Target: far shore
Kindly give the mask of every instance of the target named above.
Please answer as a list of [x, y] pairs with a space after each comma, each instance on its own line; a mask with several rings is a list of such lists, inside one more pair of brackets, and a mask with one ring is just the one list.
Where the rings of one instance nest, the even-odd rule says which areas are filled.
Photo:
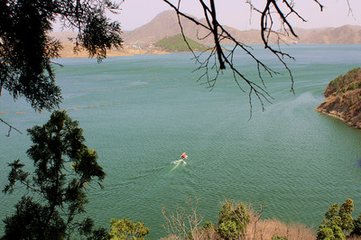
[[[125, 56], [129, 56], [142, 55], [148, 54], [157, 55], [168, 54], [170, 53], [159, 49], [155, 49], [145, 48], [146, 49], [134, 48], [130, 47], [130, 46], [125, 45], [119, 49], [115, 49], [107, 50], [107, 57]], [[89, 56], [88, 52], [84, 50], [75, 53], [72, 45], [65, 44], [63, 49], [60, 53], [60, 58], [88, 58]]]

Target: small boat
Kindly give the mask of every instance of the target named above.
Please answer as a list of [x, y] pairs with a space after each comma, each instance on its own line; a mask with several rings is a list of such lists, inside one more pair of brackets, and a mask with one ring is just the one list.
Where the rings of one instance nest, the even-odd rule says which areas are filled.
[[180, 156], [180, 157], [182, 160], [186, 160], [188, 157], [188, 156], [184, 151]]

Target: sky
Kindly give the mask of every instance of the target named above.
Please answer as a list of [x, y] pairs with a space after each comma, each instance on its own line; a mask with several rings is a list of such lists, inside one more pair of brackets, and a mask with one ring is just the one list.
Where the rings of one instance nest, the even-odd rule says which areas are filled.
[[[314, 0], [294, 0], [296, 9], [308, 21], [304, 24], [301, 20], [295, 19], [291, 22], [297, 27], [306, 28], [333, 27], [337, 27], [348, 24], [355, 25], [361, 25], [361, 0], [348, 0], [353, 11], [350, 15], [347, 0], [319, 0], [325, 7], [322, 13]], [[121, 5], [121, 10], [119, 15], [111, 17], [112, 19], [120, 21], [123, 30], [127, 31], [132, 30], [145, 24], [152, 20], [155, 16], [163, 11], [172, 9], [162, 0], [125, 0]], [[257, 21], [258, 15], [254, 12], [250, 15], [249, 5], [245, 4], [246, 0], [216, 0], [217, 13], [221, 21], [221, 23], [242, 30], [259, 28], [259, 21]], [[198, 6], [199, 4], [197, 0], [182, 0], [182, 10], [197, 17], [202, 17], [202, 12]], [[254, 3], [260, 2], [264, 2], [264, 0], [253, 0]]]

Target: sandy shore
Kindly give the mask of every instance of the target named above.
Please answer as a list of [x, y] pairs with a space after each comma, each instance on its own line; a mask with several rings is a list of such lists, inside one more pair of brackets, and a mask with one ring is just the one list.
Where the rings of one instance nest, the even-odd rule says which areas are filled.
[[[119, 49], [115, 49], [107, 50], [107, 57], [118, 56], [131, 56], [145, 54], [167, 54], [168, 52], [157, 49], [146, 48], [142, 49], [138, 48], [134, 48], [128, 45], [123, 45], [123, 47]], [[89, 55], [85, 50], [75, 53], [74, 54], [73, 45], [69, 43], [65, 44], [63, 44], [63, 48], [61, 52], [60, 53], [60, 57], [63, 58], [85, 58], [89, 57]]]

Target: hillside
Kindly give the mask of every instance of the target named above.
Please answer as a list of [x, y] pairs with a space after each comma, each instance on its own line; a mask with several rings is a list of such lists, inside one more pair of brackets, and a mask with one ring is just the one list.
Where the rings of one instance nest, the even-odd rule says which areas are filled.
[[[124, 32], [123, 37], [126, 44], [133, 44], [144, 47], [154, 43], [166, 37], [173, 36], [180, 33], [180, 28], [178, 24], [178, 20], [174, 11], [170, 10], [161, 13], [148, 23], [132, 31]], [[346, 25], [341, 27], [331, 28], [307, 29], [296, 28], [296, 32], [300, 39], [286, 38], [285, 37], [284, 42], [289, 43], [314, 44], [361, 44], [361, 26], [356, 26]], [[261, 43], [260, 32], [259, 30], [251, 30], [241, 31], [231, 27], [225, 26], [225, 27], [235, 38], [244, 43], [249, 44], [257, 44]], [[189, 38], [197, 40], [207, 35], [206, 31], [188, 20], [184, 18], [181, 18], [182, 24], [185, 33]], [[208, 44], [212, 42], [212, 37], [207, 37], [201, 43]]]
[[[167, 37], [159, 41], [154, 44], [156, 47], [166, 51], [172, 52], [176, 52], [189, 51], [189, 49], [183, 38], [182, 34], [178, 34], [170, 37]], [[207, 46], [204, 45], [198, 42], [186, 37], [186, 39], [190, 47], [195, 51], [203, 51], [207, 50]]]
[[361, 44], [361, 27], [359, 26], [346, 25], [341, 27], [331, 28], [309, 29], [295, 29], [299, 34], [299, 38], [298, 43], [307, 44]]
[[[154, 47], [154, 44], [165, 38], [180, 34], [180, 29], [177, 17], [173, 9], [159, 14], [148, 23], [132, 31], [125, 31], [122, 36], [124, 43], [123, 48], [119, 50], [113, 50], [109, 52], [108, 56], [116, 56], [142, 54], [158, 54], [165, 53]], [[341, 27], [333, 28], [305, 29], [295, 29], [299, 37], [298, 39], [286, 37], [283, 39], [283, 43], [315, 44], [361, 44], [361, 26], [356, 26], [346, 25]], [[205, 30], [187, 19], [181, 18], [183, 29], [186, 36], [205, 45], [212, 45], [213, 38], [207, 34]], [[241, 42], [247, 44], [261, 44], [260, 30], [251, 30], [241, 31], [231, 27], [225, 26], [225, 29]], [[62, 53], [62, 57], [72, 57], [77, 56], [84, 57], [88, 56], [85, 52], [75, 55], [72, 49], [72, 45], [67, 38], [73, 36], [71, 33], [52, 33], [56, 38], [61, 39], [64, 45], [64, 49]], [[228, 44], [225, 40], [224, 44]], [[198, 20], [204, 22], [204, 20]]]
[[[180, 33], [180, 28], [178, 22], [177, 16], [173, 10], [168, 10], [170, 11], [165, 11], [159, 14], [152, 20], [148, 23], [132, 31], [124, 32], [123, 37], [127, 44], [135, 44], [139, 46], [147, 46], [156, 42], [164, 38], [176, 35]], [[186, 36], [192, 39], [197, 40], [202, 38], [202, 43], [207, 44], [211, 43], [213, 39], [211, 36], [204, 38], [208, 33], [202, 28], [196, 25], [192, 22], [184, 18], [181, 18], [182, 25]], [[225, 26], [226, 29], [238, 39], [242, 39], [248, 43], [261, 43], [261, 39], [257, 30], [241, 31], [237, 30], [237, 29]], [[204, 20], [199, 19], [200, 21], [204, 22]]]
[[361, 102], [360, 98], [361, 94], [361, 68], [356, 68], [330, 82], [325, 91], [324, 95], [326, 98], [324, 102], [319, 106], [318, 105], [317, 111], [336, 117], [340, 119], [352, 127], [361, 128]]

